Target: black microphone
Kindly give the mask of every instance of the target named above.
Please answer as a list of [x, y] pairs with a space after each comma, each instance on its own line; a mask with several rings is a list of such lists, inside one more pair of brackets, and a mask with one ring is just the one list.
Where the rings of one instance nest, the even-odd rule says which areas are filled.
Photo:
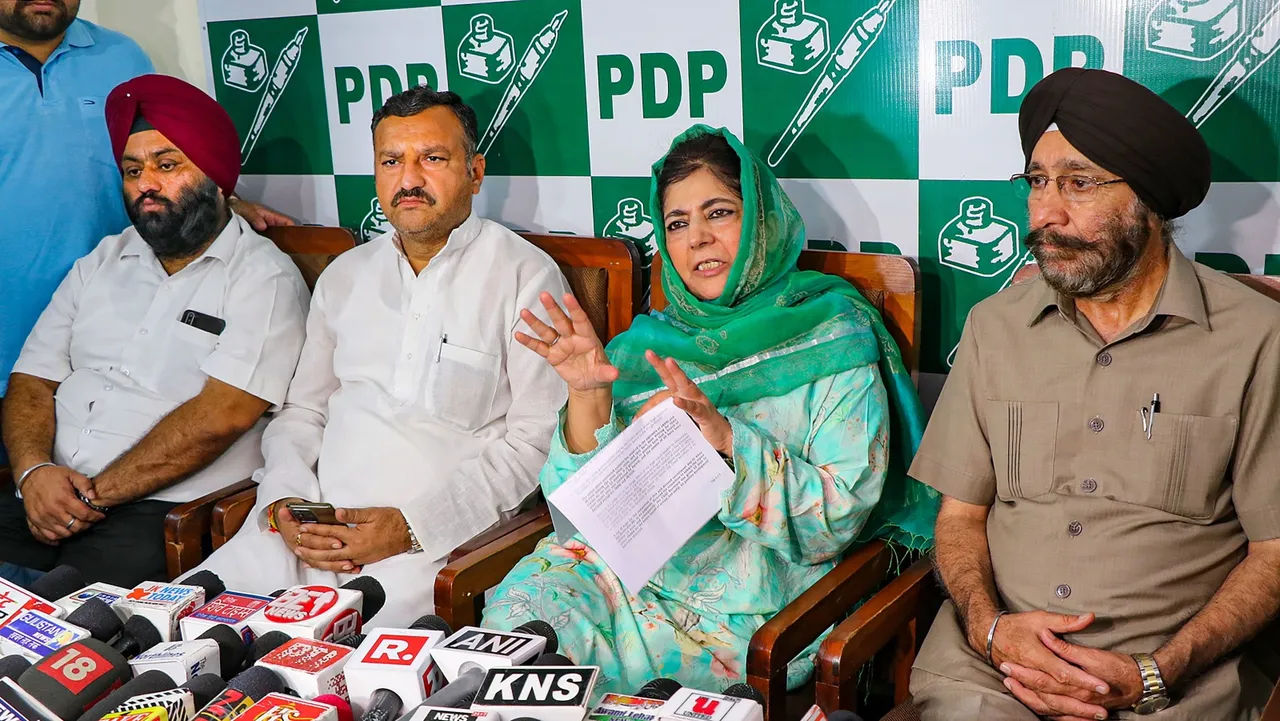
[[440, 631], [447, 637], [453, 633], [448, 622], [438, 615], [428, 614], [420, 617], [413, 622], [408, 628], [414, 630]]
[[765, 697], [758, 690], [746, 683], [737, 683], [728, 687], [723, 691], [723, 695], [738, 698], [755, 701], [762, 707], [765, 705]]
[[144, 618], [135, 615], [130, 617], [124, 624], [120, 637], [110, 646], [127, 659], [134, 657], [159, 644], [162, 640], [161, 634], [151, 622]]
[[254, 666], [234, 677], [221, 692], [201, 707], [196, 716], [196, 721], [231, 721], [264, 697], [271, 693], [284, 693], [287, 689], [279, 676], [269, 669]]
[[293, 638], [280, 631], [271, 631], [258, 637], [250, 647], [244, 662], [246, 668], [253, 667], [259, 660]]
[[374, 691], [363, 715], [360, 721], [392, 721], [398, 717], [402, 709], [403, 703], [399, 695], [390, 689], [380, 688]]
[[90, 632], [92, 638], [105, 642], [109, 642], [121, 632], [123, 626], [118, 616], [105, 602], [97, 598], [91, 598], [83, 603], [65, 618], [66, 622], [84, 629]]
[[80, 716], [78, 721], [97, 721], [123, 703], [132, 697], [169, 690], [175, 688], [175, 684], [172, 678], [160, 671], [148, 671], [139, 675], [108, 694], [92, 706]]
[[382, 609], [386, 601], [385, 589], [377, 579], [371, 576], [359, 576], [344, 584], [339, 588], [358, 591], [362, 594], [360, 619], [362, 623], [366, 623]]
[[[438, 692], [427, 698], [421, 705], [431, 707], [456, 708], [469, 708], [488, 674], [488, 669], [476, 666], [463, 673]], [[535, 660], [532, 665], [571, 666], [572, 662], [564, 656], [553, 653], [546, 653]]]
[[640, 688], [633, 696], [656, 700], [665, 701], [669, 700], [673, 695], [683, 687], [679, 682], [669, 678], [660, 677], [651, 680]]
[[53, 602], [82, 588], [87, 585], [83, 574], [77, 569], [68, 565], [61, 565], [52, 569], [30, 584], [28, 590], [35, 595]]
[[209, 703], [227, 687], [228, 683], [222, 677], [215, 673], [204, 673], [193, 677], [179, 688], [188, 688], [192, 692], [194, 707], [200, 709]]
[[334, 642], [340, 645], [355, 649], [359, 647], [366, 639], [367, 635], [363, 633], [356, 633], [344, 637]]
[[[552, 626], [547, 622], [540, 620], [531, 620], [513, 629], [515, 631], [544, 637], [546, 640], [546, 644], [543, 650], [543, 654], [555, 654], [558, 650], [558, 637]], [[572, 665], [571, 661], [568, 665]]]
[[18, 654], [14, 654], [0, 658], [0, 678], [6, 678], [15, 679], [32, 666], [31, 662], [24, 657]]
[[210, 628], [196, 639], [207, 639], [215, 641], [218, 645], [220, 666], [219, 675], [222, 679], [229, 679], [236, 675], [244, 664], [249, 651], [242, 638], [232, 627], [226, 624], [219, 624]]
[[827, 714], [828, 721], [862, 721], [862, 718], [858, 715], [851, 711], [845, 710], [837, 710]]

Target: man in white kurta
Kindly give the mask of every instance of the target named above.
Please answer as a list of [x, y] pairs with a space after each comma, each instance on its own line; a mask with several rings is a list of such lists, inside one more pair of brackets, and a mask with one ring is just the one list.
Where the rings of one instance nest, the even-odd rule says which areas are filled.
[[[569, 292], [556, 263], [513, 232], [471, 213], [471, 198], [483, 177], [483, 157], [474, 154], [474, 114], [454, 95], [417, 87], [391, 99], [375, 119], [378, 193], [395, 230], [341, 255], [324, 271], [315, 287], [303, 351], [284, 408], [265, 431], [257, 504], [243, 529], [200, 567], [216, 572], [229, 588], [261, 593], [298, 583], [339, 585], [359, 574], [375, 576], [387, 590], [387, 603], [375, 619], [381, 625], [403, 625], [431, 611], [434, 578], [452, 549], [513, 513], [533, 492], [567, 390], [547, 364], [512, 338], [523, 308], [539, 308], [538, 294]], [[292, 498], [337, 506], [340, 525], [296, 524], [282, 504]], [[434, 244], [420, 242], [431, 229], [439, 234]]]

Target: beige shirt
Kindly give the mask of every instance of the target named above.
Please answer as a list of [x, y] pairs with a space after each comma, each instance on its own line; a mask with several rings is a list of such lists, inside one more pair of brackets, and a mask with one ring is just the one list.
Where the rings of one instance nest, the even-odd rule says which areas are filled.
[[[1071, 614], [1095, 612], [1099, 621], [1072, 641], [1126, 653], [1153, 651], [1205, 605], [1246, 552], [1246, 543], [1280, 537], [1280, 424], [1277, 379], [1280, 368], [1280, 304], [1224, 275], [1192, 262], [1173, 246], [1168, 277], [1151, 313], [1110, 343], [1103, 343], [1090, 324], [1040, 279], [1004, 291], [976, 306], [968, 319], [957, 357], [910, 472], [914, 477], [963, 502], [991, 506], [987, 528], [996, 585], [1005, 608], [1017, 612], [1039, 609]], [[1148, 441], [1139, 410], [1150, 403], [1155, 392], [1161, 400]]]
[[[199, 393], [210, 376], [281, 407], [303, 344], [309, 294], [297, 268], [271, 241], [257, 234], [243, 218], [236, 215], [201, 256], [171, 277], [135, 229], [103, 239], [93, 252], [77, 261], [54, 295], [27, 340], [13, 371], [60, 383], [55, 395], [56, 434], [52, 460], [92, 477], [144, 437], [165, 416]], [[265, 418], [209, 466], [147, 498], [184, 503], [246, 478], [262, 464], [260, 446]], [[226, 322], [218, 335], [182, 321], [191, 310]]]

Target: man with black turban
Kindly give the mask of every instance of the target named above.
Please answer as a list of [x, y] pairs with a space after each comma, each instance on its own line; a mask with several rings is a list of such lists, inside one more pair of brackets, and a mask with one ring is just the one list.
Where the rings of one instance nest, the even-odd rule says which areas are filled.
[[1041, 274], [976, 305], [968, 319], [954, 364], [910, 472], [945, 495], [936, 528], [936, 567], [949, 595], [918, 656], [910, 684], [924, 721], [1132, 718], [1158, 712], [1161, 719], [1257, 719], [1271, 688], [1248, 643], [1280, 608], [1280, 419], [1276, 369], [1280, 367], [1280, 305], [1227, 276], [1188, 260], [1173, 242], [1172, 222], [1203, 202], [1210, 185], [1210, 151], [1192, 124], [1152, 92], [1122, 76], [1099, 70], [1066, 69], [1035, 85], [1022, 104], [1019, 127], [1027, 166], [1011, 181], [1027, 196], [1031, 232], [1026, 239]]
[[123, 176], [124, 204], [133, 225], [120, 234], [106, 237], [67, 274], [27, 339], [10, 379], [2, 426], [19, 495], [0, 494], [0, 559], [38, 571], [69, 563], [88, 577], [127, 587], [147, 579], [165, 579], [163, 520], [170, 508], [250, 476], [262, 463], [260, 444], [264, 412], [282, 403], [303, 343], [308, 291], [294, 263], [228, 206], [240, 169], [239, 141], [229, 116], [209, 95], [175, 77], [144, 75], [119, 85], [106, 99], [106, 126]]

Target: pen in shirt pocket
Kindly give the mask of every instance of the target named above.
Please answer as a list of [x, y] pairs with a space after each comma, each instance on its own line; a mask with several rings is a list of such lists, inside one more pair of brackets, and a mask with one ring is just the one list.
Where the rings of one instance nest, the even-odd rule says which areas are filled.
[[1153, 398], [1149, 406], [1140, 408], [1140, 414], [1146, 439], [1151, 441], [1155, 415], [1160, 412], [1160, 403], [1159, 392], [1153, 394]]
[[438, 347], [437, 352], [437, 356], [434, 362], [438, 363], [441, 361], [441, 357], [443, 346], [448, 343], [447, 334], [443, 334], [441, 342]]

